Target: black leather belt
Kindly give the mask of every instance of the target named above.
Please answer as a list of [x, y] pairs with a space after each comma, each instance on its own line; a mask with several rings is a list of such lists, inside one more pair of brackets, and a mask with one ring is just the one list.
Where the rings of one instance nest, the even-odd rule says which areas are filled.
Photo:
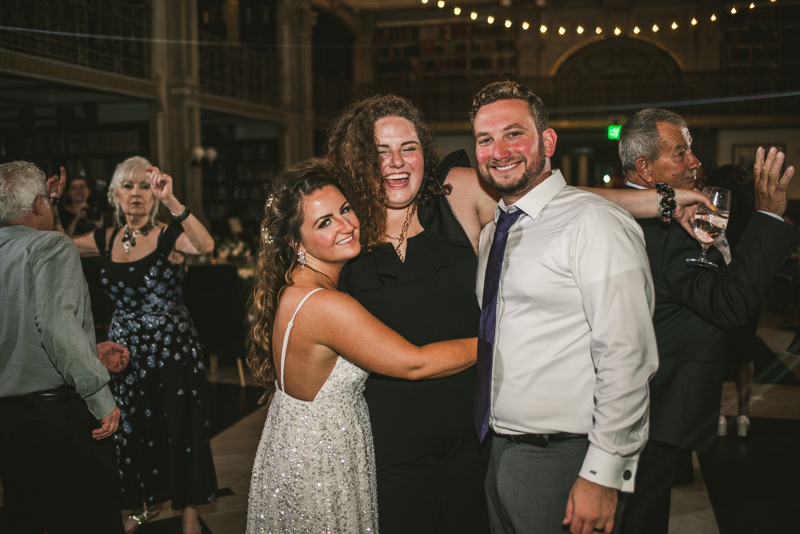
[[73, 400], [81, 400], [80, 394], [76, 391], [74, 387], [65, 385], [54, 389], [30, 393], [24, 395], [5, 397], [0, 398], [0, 403], [39, 402], [63, 402]]
[[550, 441], [560, 441], [579, 438], [587, 438], [587, 434], [563, 433], [539, 434], [523, 434], [515, 435], [495, 433], [493, 435], [507, 440], [513, 443], [518, 443], [531, 445], [539, 447], [547, 447]]

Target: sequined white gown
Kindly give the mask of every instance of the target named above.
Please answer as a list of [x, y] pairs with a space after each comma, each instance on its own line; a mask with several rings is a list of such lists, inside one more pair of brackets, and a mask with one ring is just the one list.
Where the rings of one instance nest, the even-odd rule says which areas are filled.
[[[373, 441], [366, 402], [362, 394], [368, 373], [339, 356], [331, 373], [313, 401], [296, 400], [278, 388], [270, 406], [253, 467], [249, 500], [247, 534], [301, 532], [346, 534], [378, 531], [377, 497]], [[308, 294], [299, 304], [284, 338], [281, 370], [285, 359], [285, 350], [295, 316], [305, 301], [315, 290]]]

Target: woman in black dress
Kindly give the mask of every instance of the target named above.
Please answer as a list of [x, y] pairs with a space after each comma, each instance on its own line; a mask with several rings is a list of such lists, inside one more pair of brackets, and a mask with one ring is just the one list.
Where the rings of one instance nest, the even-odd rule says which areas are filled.
[[[82, 256], [102, 256], [101, 282], [115, 305], [108, 338], [130, 349], [130, 364], [122, 373], [112, 375], [114, 397], [122, 411], [121, 430], [115, 434], [121, 477], [123, 509], [134, 509], [159, 504], [171, 499], [173, 509], [183, 510], [183, 533], [200, 533], [197, 505], [212, 502], [216, 491], [216, 478], [210, 447], [206, 381], [201, 345], [182, 299], [182, 285], [185, 256], [211, 253], [214, 241], [201, 223], [173, 196], [172, 179], [142, 157], [133, 157], [117, 166], [109, 190], [109, 198], [115, 209], [116, 227], [79, 237], [75, 241]], [[155, 221], [160, 203], [174, 215], [170, 225]], [[133, 531], [142, 519], [135, 515], [126, 522], [126, 530]]]
[[[392, 95], [364, 100], [348, 108], [330, 133], [326, 159], [362, 222], [362, 242], [366, 252], [344, 269], [339, 285], [381, 321], [416, 345], [477, 335], [480, 310], [474, 291], [477, 268], [476, 250], [480, 227], [493, 218], [496, 201], [478, 180], [463, 151], [449, 158], [436, 172], [439, 161], [434, 141], [418, 110], [406, 100]], [[371, 374], [365, 389], [373, 431], [377, 471], [379, 520], [381, 533], [488, 533], [488, 523], [483, 485], [488, 462], [488, 447], [479, 445], [472, 423], [476, 371], [474, 367], [450, 377], [417, 382]]]

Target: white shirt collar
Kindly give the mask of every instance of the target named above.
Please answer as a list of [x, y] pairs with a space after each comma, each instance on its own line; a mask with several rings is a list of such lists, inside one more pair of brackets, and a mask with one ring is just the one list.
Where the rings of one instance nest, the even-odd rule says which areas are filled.
[[626, 180], [626, 185], [633, 188], [643, 190], [647, 189], [647, 188], [643, 186]]
[[541, 211], [563, 187], [567, 185], [565, 180], [559, 169], [551, 171], [551, 175], [521, 198], [515, 203], [510, 206], [506, 205], [503, 199], [501, 199], [496, 210], [495, 217], [495, 223], [499, 216], [500, 210], [508, 212], [514, 212], [516, 207], [522, 209], [527, 216], [535, 219]]

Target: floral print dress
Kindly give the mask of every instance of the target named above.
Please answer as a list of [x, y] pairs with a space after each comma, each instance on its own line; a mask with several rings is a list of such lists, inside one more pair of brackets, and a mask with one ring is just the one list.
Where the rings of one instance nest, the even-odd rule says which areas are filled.
[[[114, 435], [121, 479], [123, 509], [141, 508], [143, 502], [149, 505], [172, 500], [172, 509], [213, 502], [217, 486], [210, 446], [207, 387], [201, 344], [182, 298], [184, 265], [171, 262], [168, 257], [184, 228], [174, 223], [160, 232], [156, 251], [140, 260], [128, 263], [115, 263], [110, 260], [111, 250], [106, 251], [105, 230], [95, 232], [95, 240], [102, 257], [101, 282], [115, 306], [108, 338], [130, 350], [130, 364], [120, 373], [112, 375], [112, 392], [121, 411], [120, 429]], [[112, 245], [119, 230], [115, 230], [110, 239]]]

